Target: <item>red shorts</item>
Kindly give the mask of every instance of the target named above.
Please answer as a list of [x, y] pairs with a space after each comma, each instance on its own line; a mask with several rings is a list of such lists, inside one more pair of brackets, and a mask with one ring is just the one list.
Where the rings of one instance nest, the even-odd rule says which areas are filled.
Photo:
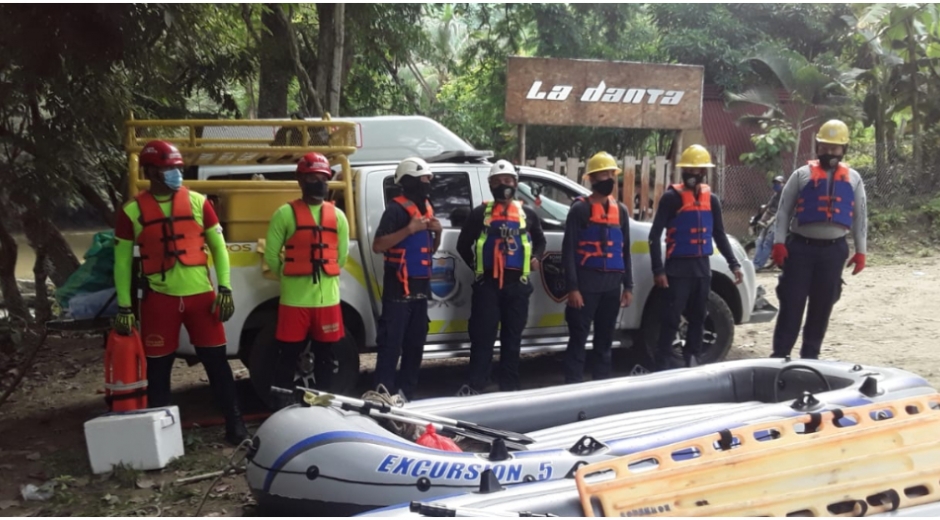
[[316, 308], [298, 307], [279, 305], [276, 339], [286, 343], [294, 343], [304, 341], [311, 338], [319, 342], [329, 343], [339, 341], [344, 335], [344, 329], [341, 309], [340, 305]]
[[172, 296], [150, 291], [141, 302], [141, 334], [146, 357], [158, 357], [168, 355], [176, 351], [179, 345], [180, 325], [185, 325], [192, 344], [198, 347], [214, 347], [226, 344], [226, 338], [223, 324], [218, 319], [217, 314], [212, 314], [211, 309], [215, 299], [214, 291], [184, 297]]

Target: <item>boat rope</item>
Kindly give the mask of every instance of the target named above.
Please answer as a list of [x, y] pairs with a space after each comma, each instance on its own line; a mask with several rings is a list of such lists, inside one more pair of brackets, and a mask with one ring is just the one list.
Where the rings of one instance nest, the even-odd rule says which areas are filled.
[[[364, 401], [369, 401], [396, 407], [403, 407], [406, 401], [400, 394], [391, 394], [384, 385], [379, 384], [376, 390], [370, 390], [364, 393], [360, 398]], [[397, 435], [408, 440], [414, 441], [419, 437], [420, 433], [417, 425], [403, 422], [388, 420], [380, 420], [379, 423]]]

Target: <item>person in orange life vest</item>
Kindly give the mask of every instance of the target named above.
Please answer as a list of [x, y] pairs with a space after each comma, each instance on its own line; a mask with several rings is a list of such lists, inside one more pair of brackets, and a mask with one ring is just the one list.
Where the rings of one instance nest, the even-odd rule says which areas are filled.
[[631, 305], [633, 283], [629, 228], [629, 211], [612, 197], [616, 176], [621, 172], [612, 156], [605, 152], [599, 152], [588, 160], [585, 175], [590, 179], [592, 192], [589, 197], [576, 199], [568, 212], [562, 248], [562, 257], [568, 294], [565, 318], [570, 332], [565, 358], [565, 383], [582, 382], [586, 356], [585, 348], [592, 321], [594, 326], [593, 353], [594, 360], [592, 372], [594, 380], [609, 378], [611, 368], [611, 349], [613, 334], [620, 308]]
[[[297, 163], [296, 176], [301, 189], [302, 197], [280, 207], [271, 218], [266, 238], [265, 260], [272, 272], [278, 274], [281, 287], [276, 334], [277, 360], [275, 364], [274, 385], [283, 388], [291, 388], [300, 355], [311, 339], [315, 385], [319, 389], [329, 389], [334, 368], [333, 345], [344, 337], [344, 326], [340, 303], [340, 272], [346, 263], [349, 239], [348, 224], [345, 214], [331, 202], [325, 200], [328, 195], [328, 182], [333, 176], [329, 161], [323, 154], [313, 152], [307, 154]], [[288, 404], [291, 399], [277, 399], [279, 407]]]
[[[864, 269], [867, 240], [867, 206], [864, 184], [859, 174], [841, 161], [847, 151], [850, 130], [841, 120], [829, 120], [821, 126], [816, 137], [817, 159], [796, 170], [784, 186], [778, 208], [772, 255], [774, 263], [782, 267], [777, 289], [780, 306], [773, 337], [773, 357], [788, 357], [796, 342], [804, 312], [806, 317], [800, 354], [801, 358], [818, 359], [833, 306], [841, 295], [842, 275], [844, 267], [855, 266], [852, 274], [856, 275]], [[845, 237], [851, 231], [856, 252], [849, 261], [849, 247]]]
[[[151, 141], [144, 146], [139, 155], [139, 164], [151, 187], [124, 206], [117, 216], [115, 234], [116, 240], [114, 273], [119, 309], [115, 324], [117, 333], [130, 334], [135, 321], [131, 303], [131, 282], [134, 245], [139, 246], [143, 273], [146, 277], [147, 288], [140, 304], [141, 335], [147, 359], [148, 406], [159, 407], [170, 404], [170, 376], [179, 342], [180, 327], [185, 326], [198, 357], [204, 366], [215, 398], [225, 417], [227, 442], [238, 444], [249, 436], [242, 419], [232, 372], [226, 354], [226, 338], [223, 324], [234, 314], [234, 302], [230, 288], [229, 260], [222, 229], [214, 209], [205, 197], [182, 186], [183, 157], [176, 147], [166, 141]], [[212, 255], [218, 280], [218, 292], [213, 291], [208, 265], [207, 246]]]
[[[377, 329], [377, 356], [375, 374], [375, 386], [383, 385], [390, 393], [398, 392], [412, 400], [417, 387], [424, 346], [429, 328], [428, 305], [433, 256], [440, 244], [442, 227], [427, 199], [430, 195], [432, 174], [430, 167], [423, 159], [413, 157], [402, 160], [395, 170], [395, 183], [401, 187], [402, 193], [389, 201], [378, 226], [373, 244], [373, 251], [385, 255], [385, 268], [382, 297], [382, 312]], [[401, 357], [401, 368], [396, 377], [396, 368]]]
[[533, 290], [528, 278], [531, 271], [537, 271], [546, 243], [539, 219], [533, 210], [514, 199], [518, 178], [517, 169], [507, 160], [498, 160], [491, 168], [489, 174], [489, 188], [496, 201], [486, 202], [473, 210], [462, 228], [457, 241], [457, 250], [461, 257], [476, 274], [476, 280], [473, 285], [469, 331], [471, 343], [468, 383], [459, 390], [458, 395], [480, 393], [487, 384], [490, 375], [493, 351], [498, 329], [500, 338], [499, 387], [501, 391], [520, 390], [519, 373], [519, 359], [522, 335], [528, 319], [529, 300]]
[[[701, 145], [692, 145], [683, 151], [677, 166], [682, 168], [682, 183], [673, 185], [662, 195], [649, 235], [650, 252], [655, 286], [665, 290], [661, 329], [654, 362], [657, 371], [674, 368], [673, 345], [683, 314], [688, 322], [683, 355], [686, 367], [699, 365], [711, 278], [710, 257], [713, 252], [713, 242], [726, 260], [735, 277], [735, 285], [742, 282], [742, 271], [724, 231], [720, 203], [704, 181], [707, 168], [714, 168], [709, 152]], [[666, 261], [663, 267], [660, 241], [666, 229]]]

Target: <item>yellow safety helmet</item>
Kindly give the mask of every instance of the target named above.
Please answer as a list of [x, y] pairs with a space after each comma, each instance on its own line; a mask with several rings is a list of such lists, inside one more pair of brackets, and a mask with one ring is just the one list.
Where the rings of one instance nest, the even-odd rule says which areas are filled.
[[816, 136], [816, 142], [840, 145], [847, 145], [849, 142], [849, 130], [846, 124], [839, 120], [834, 119], [826, 122], [821, 126]]
[[676, 167], [693, 168], [697, 168], [716, 167], [711, 161], [711, 156], [707, 149], [700, 145], [696, 144], [690, 146], [683, 151]]
[[600, 151], [590, 158], [587, 163], [585, 175], [590, 175], [600, 171], [611, 170], [615, 170], [614, 175], [618, 175], [621, 173], [621, 169], [617, 165], [616, 161], [608, 152]]

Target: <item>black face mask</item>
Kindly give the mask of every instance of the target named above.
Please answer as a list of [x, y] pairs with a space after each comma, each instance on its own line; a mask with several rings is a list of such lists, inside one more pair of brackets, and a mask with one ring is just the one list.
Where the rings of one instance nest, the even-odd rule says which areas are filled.
[[400, 183], [404, 196], [417, 204], [422, 204], [429, 196], [431, 189], [430, 183], [426, 183], [419, 180], [417, 177], [405, 176], [400, 181]]
[[702, 182], [702, 176], [695, 173], [687, 172], [683, 172], [682, 175], [683, 182], [686, 187], [692, 190]]
[[328, 194], [328, 184], [320, 179], [310, 181], [301, 183], [302, 194], [304, 199], [325, 199]]
[[594, 192], [604, 196], [608, 196], [612, 194], [614, 187], [614, 180], [613, 178], [602, 181], [596, 182], [591, 184], [592, 190]]
[[512, 199], [515, 193], [516, 189], [515, 187], [508, 185], [500, 185], [497, 187], [491, 188], [491, 192], [492, 192], [496, 200], [507, 201]]
[[839, 162], [842, 160], [842, 156], [836, 155], [826, 154], [822, 154], [817, 156], [821, 167], [825, 169], [837, 167]]

